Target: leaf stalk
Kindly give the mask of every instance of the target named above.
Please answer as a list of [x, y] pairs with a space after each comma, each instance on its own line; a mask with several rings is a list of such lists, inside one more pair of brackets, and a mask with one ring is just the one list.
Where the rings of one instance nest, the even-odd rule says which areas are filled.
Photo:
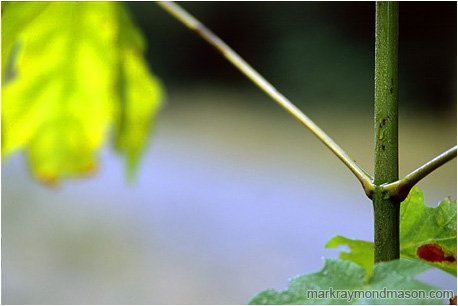
[[277, 103], [281, 106], [306, 127], [320, 140], [345, 164], [361, 183], [368, 197], [373, 191], [372, 177], [352, 159], [321, 129], [273, 86], [221, 39], [176, 3], [170, 1], [164, 2], [156, 2], [160, 6], [182, 23], [195, 32], [216, 49], [220, 53], [232, 64]]
[[[366, 195], [372, 200], [375, 193], [380, 193], [385, 198], [392, 198], [402, 201], [416, 183], [437, 168], [456, 156], [456, 146], [443, 153], [411, 173], [401, 180], [398, 181], [397, 156], [397, 58], [395, 65], [390, 63], [389, 69], [378, 67], [376, 71], [376, 101], [387, 98], [396, 100], [396, 104], [391, 103], [391, 109], [387, 109], [385, 106], [377, 108], [375, 116], [376, 146], [376, 152], [382, 152], [376, 159], [376, 164], [386, 158], [387, 148], [392, 160], [396, 160], [396, 167], [387, 172], [376, 165], [375, 179], [352, 159], [332, 139], [301, 111], [222, 40], [204, 25], [180, 6], [172, 1], [158, 1], [158, 5], [187, 27], [195, 32], [228, 60], [233, 65], [271, 98], [305, 126], [337, 156], [350, 170], [361, 183]], [[381, 34], [376, 34], [380, 42], [375, 46], [379, 53], [378, 58], [386, 61], [389, 54], [397, 54], [397, 47], [392, 46], [390, 50], [384, 49], [383, 44], [386, 44], [386, 36], [382, 44], [381, 39]], [[385, 28], [385, 35], [397, 35], [397, 28]], [[388, 13], [391, 19], [398, 18], [397, 12]], [[382, 78], [387, 72], [393, 78]], [[398, 4], [392, 3], [391, 8]], [[396, 135], [395, 139], [392, 135]]]
[[401, 202], [406, 198], [410, 191], [418, 182], [436, 169], [457, 156], [457, 145], [447, 150], [426, 163], [406, 176], [402, 179], [392, 183], [383, 185], [380, 187], [384, 190], [390, 194], [390, 196]]

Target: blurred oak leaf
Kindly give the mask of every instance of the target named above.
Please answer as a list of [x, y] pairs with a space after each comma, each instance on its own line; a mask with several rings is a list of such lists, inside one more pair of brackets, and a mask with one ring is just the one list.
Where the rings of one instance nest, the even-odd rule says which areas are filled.
[[157, 112], [161, 105], [163, 93], [159, 81], [150, 73], [143, 55], [145, 45], [142, 35], [132, 22], [123, 4], [119, 2], [2, 2], [2, 159], [20, 150], [26, 151], [32, 172], [39, 180], [53, 184], [64, 178], [90, 174], [96, 169], [98, 152], [112, 129], [117, 151], [126, 156], [128, 173], [133, 174], [151, 130]]

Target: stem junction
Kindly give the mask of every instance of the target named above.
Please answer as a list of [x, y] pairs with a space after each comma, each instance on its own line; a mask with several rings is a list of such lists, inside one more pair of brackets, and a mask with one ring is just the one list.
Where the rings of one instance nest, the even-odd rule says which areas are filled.
[[[361, 167], [321, 129], [273, 86], [231, 48], [223, 41], [198, 20], [177, 4], [171, 1], [159, 1], [157, 4], [190, 29], [194, 31], [217, 50], [221, 54], [233, 65], [245, 75], [271, 98], [305, 126], [335, 154], [348, 168], [357, 178], [361, 183], [366, 195], [372, 200], [375, 193], [381, 193], [386, 198], [394, 198], [402, 201], [414, 185], [432, 171], [456, 156], [456, 146], [438, 156], [432, 160], [411, 173], [401, 180], [394, 179], [377, 181], [365, 170]], [[384, 143], [384, 137], [389, 138], [388, 133], [390, 133], [386, 126], [390, 122], [395, 122], [393, 117], [388, 118], [389, 114], [387, 112], [386, 117], [379, 115], [380, 120], [376, 121], [376, 137], [383, 141], [378, 142], [376, 150], [381, 151], [385, 151], [390, 144]], [[388, 95], [392, 97], [397, 96], [397, 78], [392, 78], [387, 84], [379, 83], [381, 96], [375, 98], [380, 99]], [[388, 29], [387, 35], [392, 35], [394, 29]], [[396, 74], [394, 70], [382, 72], [387, 73]], [[391, 14], [391, 18], [396, 17]], [[390, 52], [395, 52], [392, 48]]]

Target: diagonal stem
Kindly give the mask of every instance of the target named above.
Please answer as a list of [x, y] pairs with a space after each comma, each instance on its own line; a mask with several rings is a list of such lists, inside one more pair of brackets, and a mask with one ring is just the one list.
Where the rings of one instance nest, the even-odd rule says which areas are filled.
[[436, 169], [457, 156], [457, 145], [447, 150], [434, 158], [409, 174], [402, 179], [392, 183], [384, 185], [382, 185], [383, 190], [387, 191], [390, 195], [395, 198], [399, 201], [403, 201], [407, 196], [413, 186], [415, 186], [418, 182], [429, 174]]
[[278, 91], [253, 68], [225, 43], [218, 37], [195, 18], [174, 2], [166, 2], [157, 2], [160, 6], [189, 28], [194, 31], [211, 45], [227, 59], [231, 63], [250, 79], [254, 83], [259, 87], [276, 102], [285, 109], [293, 116], [305, 126], [320, 140], [348, 167], [361, 183], [368, 197], [373, 193], [374, 187], [372, 183], [372, 177], [353, 160], [323, 131], [311, 120], [304, 114], [292, 103]]

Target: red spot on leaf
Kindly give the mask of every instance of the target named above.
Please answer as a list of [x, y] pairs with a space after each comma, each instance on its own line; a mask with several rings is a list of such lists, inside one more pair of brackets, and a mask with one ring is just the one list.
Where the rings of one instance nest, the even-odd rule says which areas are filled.
[[430, 262], [444, 262], [442, 261], [451, 262], [456, 262], [456, 256], [447, 254], [447, 256], [444, 252], [439, 244], [433, 243], [429, 243], [431, 244], [427, 244], [420, 246], [417, 250], [417, 256], [420, 258]]

